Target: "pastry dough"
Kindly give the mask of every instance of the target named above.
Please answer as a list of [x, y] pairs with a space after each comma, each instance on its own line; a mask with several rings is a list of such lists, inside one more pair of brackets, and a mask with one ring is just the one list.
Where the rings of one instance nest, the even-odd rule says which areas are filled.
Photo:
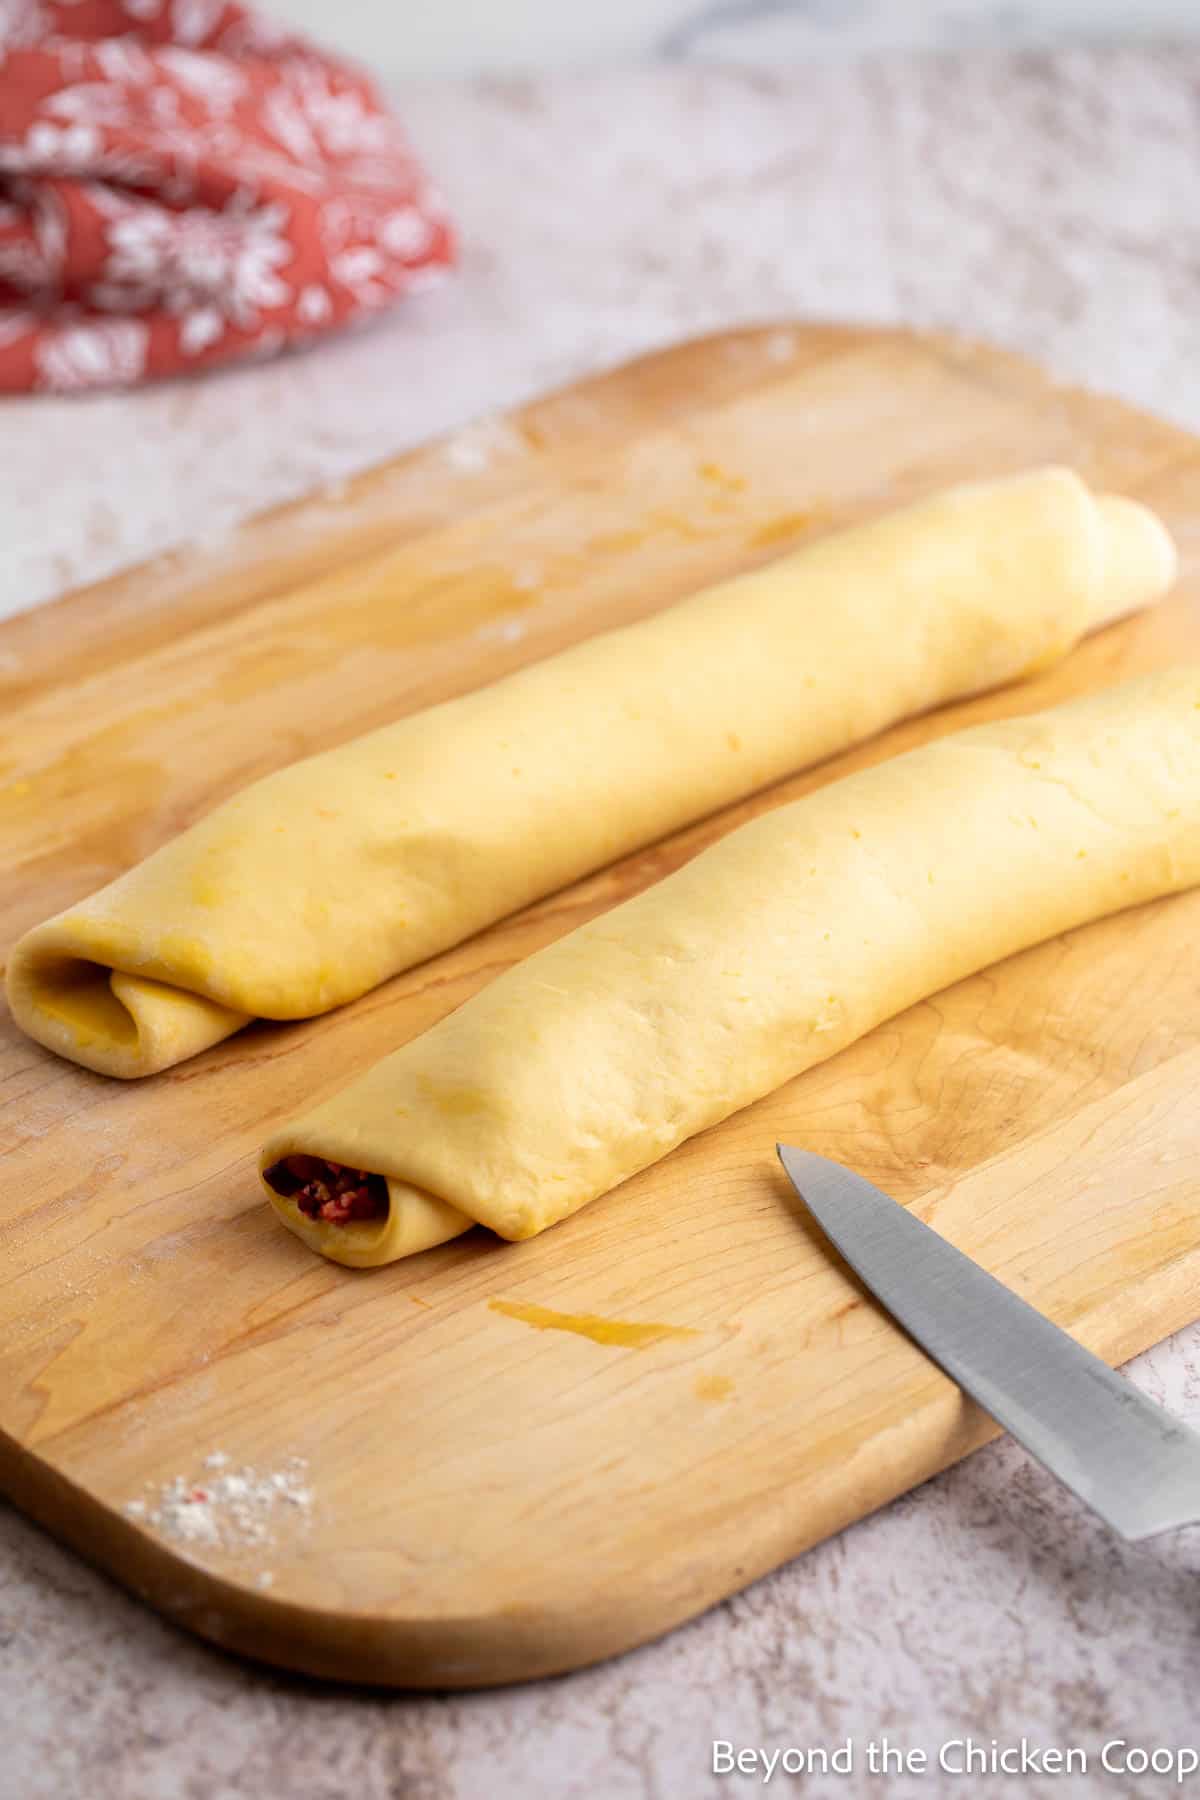
[[969, 974], [1061, 931], [1200, 882], [1200, 665], [1143, 678], [1046, 712], [956, 733], [834, 783], [738, 829], [661, 883], [539, 952], [279, 1134], [264, 1148], [263, 1171], [298, 1151], [387, 1177], [390, 1204], [382, 1220], [341, 1225], [312, 1220], [267, 1184], [274, 1209], [312, 1248], [349, 1265], [382, 1264], [482, 1222], [511, 1240], [534, 1235], [661, 1157], [676, 1145], [840, 1050], [889, 1017]]
[[902, 717], [1016, 677], [1061, 655], [1086, 631], [1159, 595], [1174, 576], [1174, 549], [1157, 519], [1132, 501], [1093, 497], [1071, 471], [1055, 469], [958, 489], [838, 534], [624, 629], [597, 636], [495, 684], [278, 771], [244, 790], [104, 889], [27, 934], [12, 954], [7, 986], [15, 1020], [39, 1042], [100, 1072], [129, 1078], [159, 1071], [226, 1037], [255, 1015], [285, 1020], [322, 1013], [572, 879], [800, 767], [841, 750]]

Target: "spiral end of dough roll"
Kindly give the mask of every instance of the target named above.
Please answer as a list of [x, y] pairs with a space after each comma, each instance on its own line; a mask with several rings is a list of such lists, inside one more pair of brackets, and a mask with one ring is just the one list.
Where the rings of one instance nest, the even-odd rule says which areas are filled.
[[[264, 1148], [258, 1164], [262, 1188], [279, 1220], [311, 1250], [347, 1267], [366, 1268], [386, 1264], [453, 1240], [473, 1227], [478, 1221], [427, 1191], [398, 1179], [387, 1177], [388, 1209], [383, 1219], [353, 1220], [335, 1223], [306, 1216], [295, 1199], [272, 1184], [271, 1174], [284, 1157], [295, 1154], [323, 1155], [307, 1136], [299, 1143], [296, 1133], [277, 1136]], [[329, 1159], [336, 1162], [345, 1160], [339, 1156]]]
[[81, 955], [68, 932], [65, 944], [56, 937], [57, 920], [27, 935], [15, 949], [6, 979], [7, 998], [14, 1018], [23, 1031], [45, 1047], [97, 1073], [121, 1079], [133, 1079], [160, 1072], [224, 1040], [247, 1024], [249, 1018], [201, 995], [147, 977], [128, 974]]

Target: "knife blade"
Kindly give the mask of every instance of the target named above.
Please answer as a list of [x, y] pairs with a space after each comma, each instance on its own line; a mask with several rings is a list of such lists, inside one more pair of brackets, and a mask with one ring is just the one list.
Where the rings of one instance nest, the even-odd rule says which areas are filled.
[[793, 1186], [836, 1249], [903, 1329], [958, 1385], [1116, 1532], [1132, 1542], [1200, 1520], [1200, 1436], [1168, 1413], [914, 1215], [863, 1178], [816, 1154], [780, 1144], [777, 1153]]

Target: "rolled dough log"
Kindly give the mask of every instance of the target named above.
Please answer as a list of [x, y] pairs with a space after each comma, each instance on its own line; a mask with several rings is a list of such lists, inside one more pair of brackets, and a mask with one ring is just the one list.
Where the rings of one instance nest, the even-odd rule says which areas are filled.
[[254, 1016], [285, 1020], [323, 1013], [567, 882], [804, 765], [837, 752], [900, 718], [1017, 677], [1062, 655], [1083, 633], [1157, 597], [1174, 577], [1174, 548], [1157, 519], [1132, 501], [1092, 496], [1074, 473], [1056, 468], [955, 490], [825, 539], [752, 573], [711, 588], [632, 627], [600, 635], [490, 686], [278, 771], [241, 792], [111, 884], [23, 937], [11, 957], [7, 992], [16, 1022], [47, 1047], [105, 1074], [133, 1078], [163, 1069], [227, 1037]]
[[458, 1009], [271, 1139], [261, 1169], [299, 1151], [386, 1176], [391, 1204], [384, 1220], [340, 1225], [314, 1221], [266, 1186], [279, 1217], [311, 1247], [344, 1264], [377, 1265], [457, 1234], [478, 1220], [510, 1240], [537, 1234], [703, 1130], [850, 1044], [882, 1021], [967, 975], [1059, 932], [1200, 882], [1200, 664], [1143, 678], [1052, 710], [956, 733], [834, 783], [736, 830], [669, 878], [513, 967]]

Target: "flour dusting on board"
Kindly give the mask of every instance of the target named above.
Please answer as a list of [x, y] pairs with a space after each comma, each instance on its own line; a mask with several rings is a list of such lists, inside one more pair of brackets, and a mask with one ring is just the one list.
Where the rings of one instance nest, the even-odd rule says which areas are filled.
[[511, 578], [513, 589], [524, 592], [535, 592], [544, 582], [544, 574], [540, 565], [530, 560], [518, 565], [512, 572]]
[[522, 452], [526, 449], [525, 441], [511, 423], [502, 417], [486, 415], [464, 427], [446, 440], [443, 448], [445, 459], [452, 468], [464, 474], [478, 473], [488, 468], [501, 456]]
[[269, 1546], [275, 1542], [278, 1526], [308, 1520], [313, 1506], [313, 1493], [307, 1481], [307, 1465], [303, 1458], [289, 1457], [278, 1469], [265, 1471], [246, 1466], [234, 1469], [226, 1453], [216, 1450], [205, 1459], [202, 1474], [195, 1480], [179, 1474], [143, 1499], [133, 1499], [125, 1504], [126, 1516], [144, 1522], [162, 1535], [178, 1542], [215, 1547], [231, 1551]]
[[515, 619], [508, 619], [497, 622], [491, 622], [479, 628], [475, 634], [476, 638], [482, 642], [516, 643], [523, 639], [527, 634], [528, 628], [522, 621]]

